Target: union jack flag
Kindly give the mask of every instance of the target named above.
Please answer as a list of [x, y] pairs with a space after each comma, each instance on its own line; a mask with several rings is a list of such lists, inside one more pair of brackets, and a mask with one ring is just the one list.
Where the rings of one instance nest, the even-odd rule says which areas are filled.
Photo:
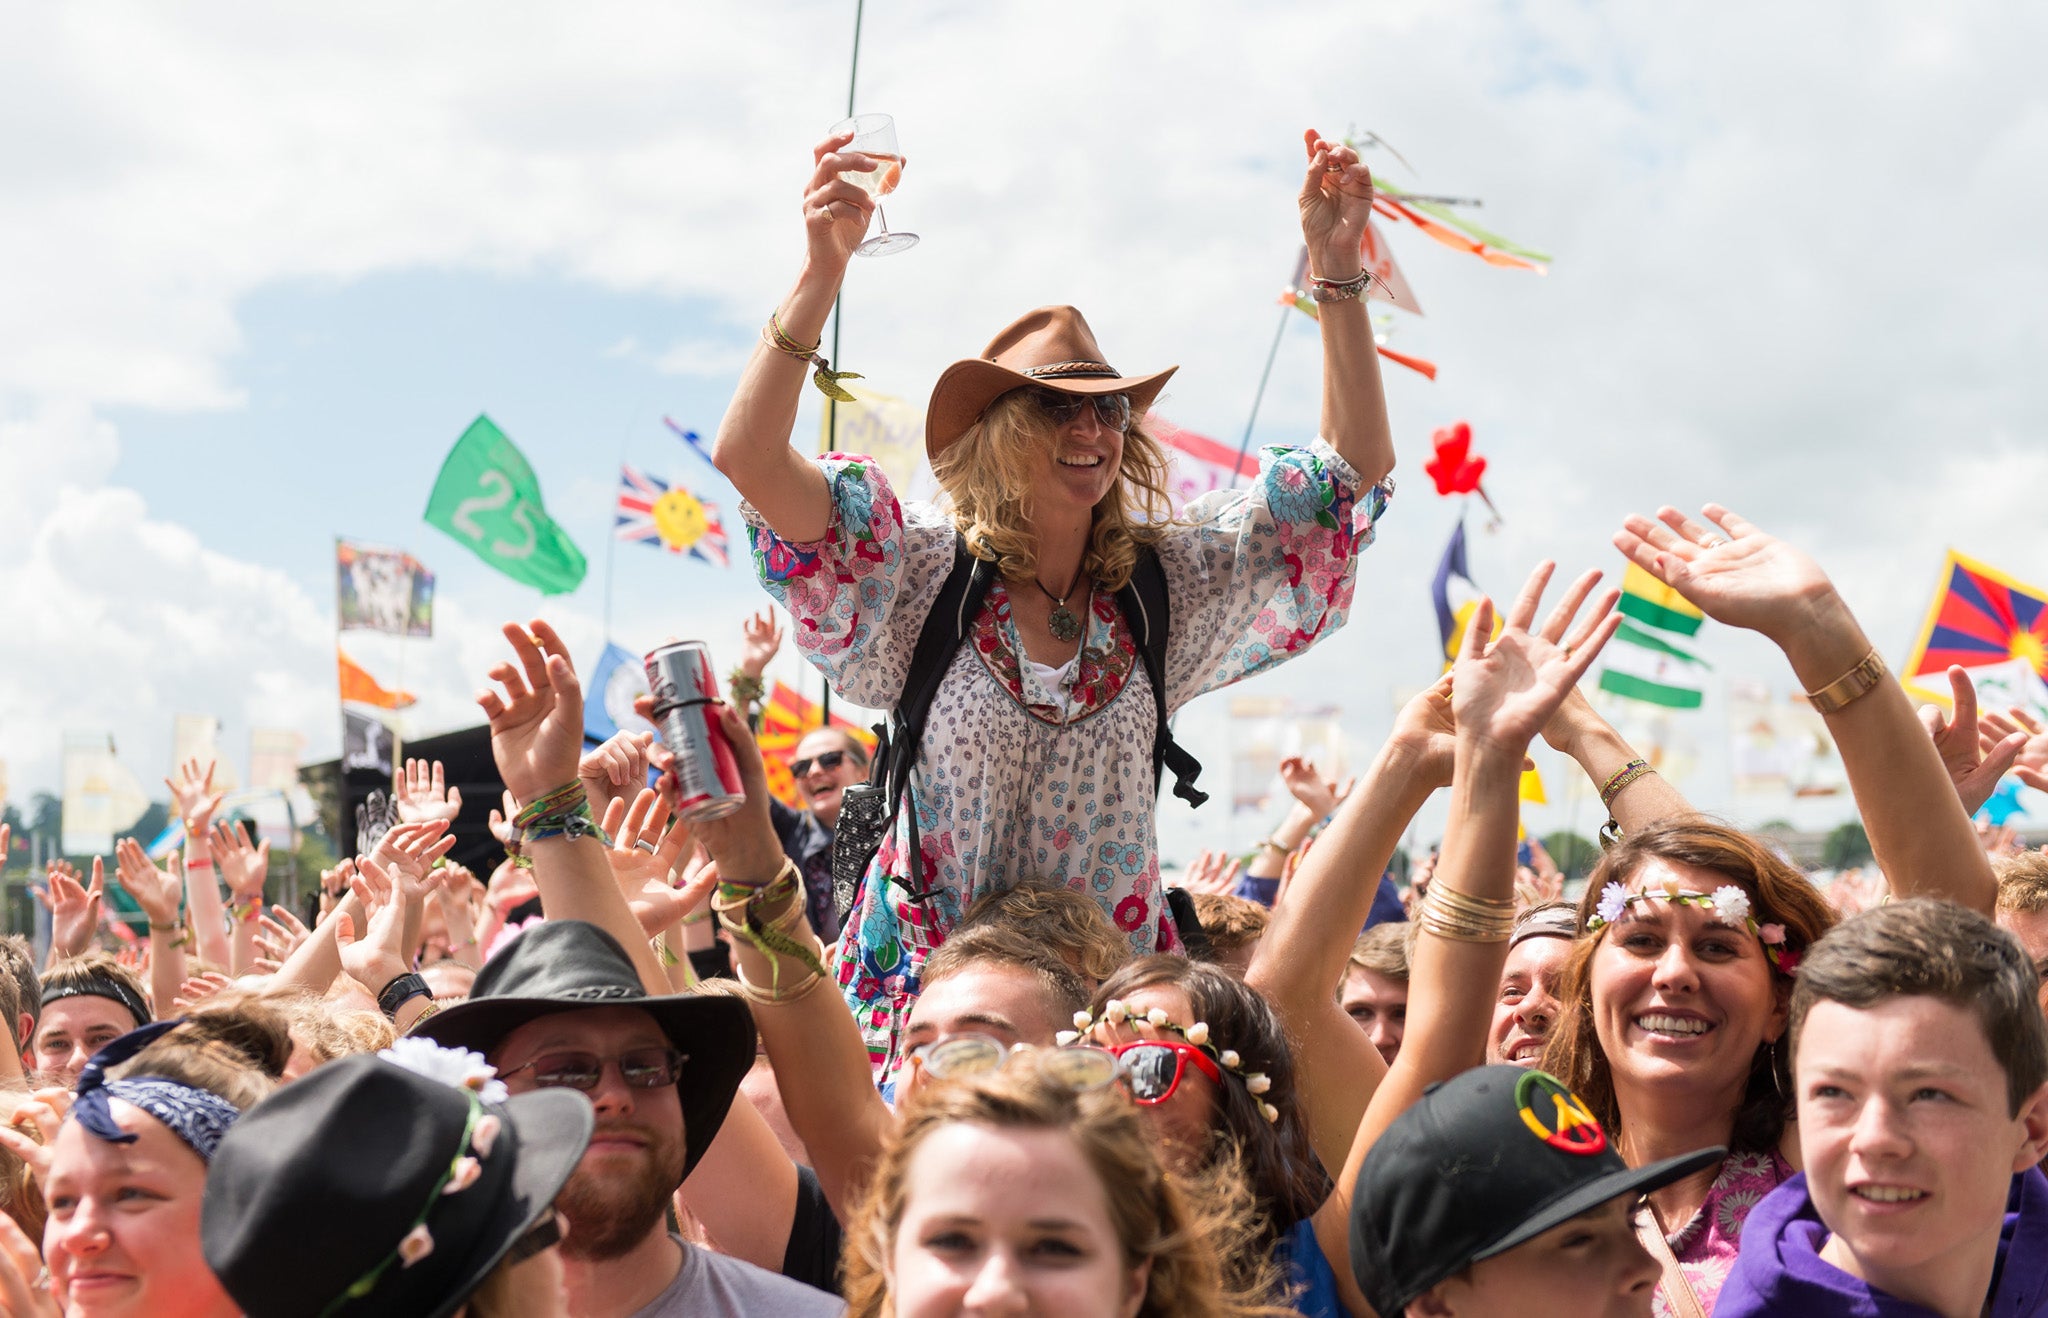
[[727, 536], [715, 505], [699, 499], [682, 485], [672, 485], [626, 464], [622, 466], [616, 505], [615, 534], [619, 540], [659, 545], [673, 553], [686, 553], [722, 569], [729, 564]]

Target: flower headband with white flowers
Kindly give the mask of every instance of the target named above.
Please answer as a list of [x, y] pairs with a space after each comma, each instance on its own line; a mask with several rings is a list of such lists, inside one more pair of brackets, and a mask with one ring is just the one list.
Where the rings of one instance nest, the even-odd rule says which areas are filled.
[[1632, 905], [1655, 900], [1708, 910], [1725, 923], [1746, 928], [1759, 939], [1766, 957], [1778, 972], [1790, 977], [1796, 974], [1802, 953], [1788, 945], [1786, 927], [1780, 922], [1759, 923], [1754, 916], [1750, 897], [1743, 889], [1733, 884], [1719, 886], [1710, 894], [1679, 889], [1670, 882], [1655, 890], [1631, 893], [1619, 882], [1610, 882], [1604, 886], [1594, 914], [1587, 919], [1587, 931], [1594, 934], [1618, 920]]
[[1278, 1122], [1279, 1109], [1262, 1097], [1271, 1090], [1271, 1078], [1261, 1072], [1245, 1072], [1238, 1052], [1231, 1049], [1218, 1049], [1211, 1044], [1209, 1025], [1199, 1021], [1185, 1028], [1172, 1021], [1164, 1008], [1154, 1007], [1140, 1015], [1121, 999], [1112, 998], [1107, 1001], [1099, 1022], [1088, 1010], [1077, 1011], [1072, 1020], [1076, 1029], [1058, 1032], [1054, 1038], [1060, 1047], [1072, 1046], [1099, 1024], [1117, 1025], [1135, 1019], [1173, 1033], [1211, 1057], [1222, 1070], [1238, 1078], [1255, 1101], [1262, 1116], [1269, 1124]]

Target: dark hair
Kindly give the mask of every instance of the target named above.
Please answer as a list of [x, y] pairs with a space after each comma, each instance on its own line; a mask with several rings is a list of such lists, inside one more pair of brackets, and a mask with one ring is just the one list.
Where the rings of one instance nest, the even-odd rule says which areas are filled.
[[[1604, 887], [1610, 882], [1625, 883], [1646, 863], [1657, 859], [1711, 870], [1749, 895], [1756, 924], [1779, 923], [1785, 927], [1787, 952], [1800, 953], [1823, 935], [1837, 920], [1832, 906], [1804, 875], [1778, 856], [1764, 840], [1726, 824], [1693, 814], [1662, 820], [1629, 834], [1604, 855], [1592, 872], [1577, 911], [1582, 929], [1595, 913]], [[1577, 939], [1567, 958], [1559, 983], [1560, 1014], [1543, 1056], [1542, 1068], [1583, 1098], [1600, 1122], [1612, 1132], [1622, 1127], [1609, 1064], [1596, 1032], [1591, 995], [1591, 966], [1604, 938], [1598, 934]], [[1729, 1147], [1736, 1152], [1765, 1152], [1777, 1148], [1791, 1110], [1789, 1051], [1760, 1047], [1734, 1121]], [[1774, 970], [1774, 988], [1789, 996], [1790, 978]]]
[[1795, 1053], [1806, 1016], [1818, 1002], [1834, 1002], [1860, 1010], [1900, 996], [1927, 996], [1973, 1013], [2006, 1076], [2012, 1115], [2016, 1116], [2024, 1102], [2048, 1081], [2048, 1024], [2037, 1001], [2038, 973], [2019, 941], [1980, 913], [1949, 902], [1923, 898], [1874, 908], [1844, 921], [1814, 945], [1801, 963], [1792, 997], [1789, 1036]]
[[25, 1012], [31, 1017], [31, 1036], [40, 1018], [41, 1008], [41, 984], [36, 970], [33, 951], [27, 939], [18, 933], [0, 937], [0, 994], [11, 992], [16, 995], [7, 1009], [9, 1037], [14, 1037], [17, 1051], [27, 1046], [16, 1035], [18, 1015]]
[[[1196, 1019], [1209, 1025], [1210, 1046], [1218, 1055], [1227, 1050], [1238, 1053], [1240, 1076], [1263, 1072], [1271, 1086], [1263, 1096], [1253, 1096], [1240, 1078], [1228, 1077], [1219, 1088], [1208, 1163], [1214, 1166], [1235, 1158], [1264, 1220], [1260, 1240], [1267, 1248], [1327, 1200], [1332, 1185], [1311, 1147], [1296, 1090], [1290, 1046], [1280, 1020], [1262, 997], [1224, 969], [1171, 954], [1157, 954], [1134, 960], [1099, 988], [1090, 1009], [1099, 1021], [1110, 998], [1125, 998], [1145, 987], [1171, 985], [1187, 993]], [[1277, 1109], [1279, 1119], [1269, 1123], [1261, 1111], [1261, 1100]], [[1173, 1022], [1185, 1029], [1195, 1021]]]
[[964, 971], [974, 964], [992, 962], [1018, 967], [1036, 975], [1053, 1009], [1049, 1015], [1061, 1023], [1088, 1003], [1088, 989], [1073, 969], [1052, 950], [1035, 941], [1027, 932], [998, 921], [957, 930], [926, 959], [921, 970], [921, 982], [925, 987]]

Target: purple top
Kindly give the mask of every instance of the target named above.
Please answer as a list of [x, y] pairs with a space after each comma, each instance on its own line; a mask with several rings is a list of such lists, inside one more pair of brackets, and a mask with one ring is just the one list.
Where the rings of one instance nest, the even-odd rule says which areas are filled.
[[[1819, 1318], [1934, 1318], [1932, 1310], [1894, 1298], [1820, 1258], [1819, 1252], [1830, 1235], [1817, 1216], [1804, 1176], [1799, 1174], [1764, 1199], [1750, 1216], [1744, 1247], [1714, 1310], [1715, 1318], [1784, 1315]], [[2036, 1168], [2012, 1177], [1988, 1304], [1983, 1312], [1991, 1318], [2025, 1318], [2030, 1315], [2048, 1315], [2048, 1179]]]

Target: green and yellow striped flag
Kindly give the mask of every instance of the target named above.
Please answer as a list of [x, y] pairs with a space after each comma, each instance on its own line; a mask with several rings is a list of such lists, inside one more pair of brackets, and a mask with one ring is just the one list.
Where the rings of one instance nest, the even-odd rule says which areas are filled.
[[1623, 615], [1646, 626], [1687, 636], [1696, 634], [1703, 620], [1702, 612], [1676, 591], [1631, 561], [1626, 567], [1618, 609]]

